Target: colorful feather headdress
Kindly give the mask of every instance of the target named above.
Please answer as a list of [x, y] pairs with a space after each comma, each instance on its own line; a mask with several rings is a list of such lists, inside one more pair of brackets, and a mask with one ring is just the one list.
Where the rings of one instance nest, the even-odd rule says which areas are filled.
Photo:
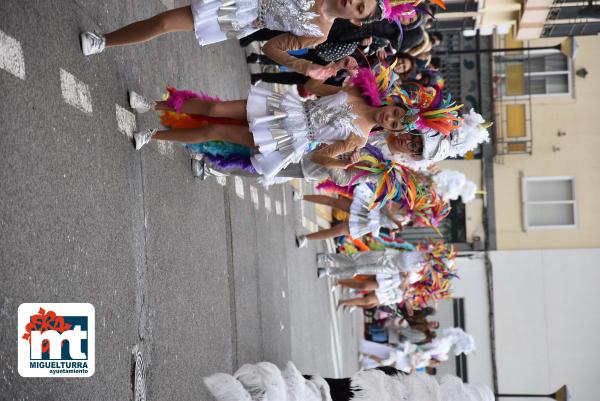
[[419, 117], [414, 124], [404, 124], [407, 130], [418, 130], [422, 132], [433, 130], [447, 137], [455, 130], [461, 127], [462, 119], [458, 112], [464, 105], [457, 105], [450, 95], [444, 96], [441, 90], [431, 86], [426, 87], [417, 83], [398, 84], [391, 79], [394, 64], [388, 67], [381, 67], [376, 74], [370, 69], [366, 68], [359, 69], [358, 73], [351, 81], [353, 85], [361, 89], [363, 95], [372, 106], [379, 107], [385, 105], [403, 105], [407, 110], [407, 115], [415, 115]]
[[449, 136], [452, 132], [461, 127], [462, 119], [458, 111], [463, 107], [462, 103], [458, 106], [449, 93], [446, 97], [441, 90], [431, 86], [426, 87], [417, 83], [401, 84], [399, 90], [410, 99], [411, 107], [415, 108], [419, 110], [419, 119], [417, 122], [417, 129], [421, 131], [430, 129], [440, 133], [445, 136]]
[[454, 260], [457, 254], [452, 246], [449, 246], [442, 241], [433, 241], [431, 239], [417, 244], [417, 250], [425, 253], [428, 262], [424, 269], [420, 272], [421, 276], [419, 280], [411, 286], [412, 290], [411, 295], [408, 300], [414, 308], [422, 308], [433, 302], [434, 303], [442, 299], [450, 298], [452, 294], [451, 284], [453, 279], [457, 278]]
[[366, 175], [376, 179], [374, 193], [369, 205], [370, 210], [386, 207], [391, 202], [397, 202], [407, 211], [410, 218], [415, 226], [426, 226], [434, 228], [450, 213], [449, 203], [439, 196], [433, 188], [431, 179], [424, 174], [418, 173], [403, 165], [383, 158], [376, 148], [366, 145], [367, 154], [363, 154], [358, 162], [351, 167], [357, 171], [346, 188], [338, 186], [329, 179], [322, 183], [316, 188], [338, 193], [343, 196], [351, 196], [353, 187]]
[[[384, 6], [385, 10], [384, 15], [388, 20], [393, 21], [398, 21], [402, 16], [411, 17], [415, 15], [418, 10], [425, 11], [417, 6], [423, 2], [422, 0], [384, 0]], [[435, 4], [445, 10], [446, 8], [445, 3], [441, 0], [430, 0]]]
[[418, 249], [414, 245], [407, 241], [399, 237], [392, 236], [384, 233], [380, 232], [379, 236], [373, 238], [385, 247], [383, 248], [393, 248], [404, 251], [415, 251]]

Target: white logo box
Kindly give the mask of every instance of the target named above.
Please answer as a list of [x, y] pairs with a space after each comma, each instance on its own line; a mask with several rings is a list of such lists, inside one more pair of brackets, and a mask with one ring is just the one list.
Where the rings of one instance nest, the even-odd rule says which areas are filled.
[[[22, 303], [18, 309], [18, 370], [20, 375], [24, 377], [89, 377], [93, 375], [95, 370], [95, 310], [93, 305], [88, 303]], [[32, 330], [30, 336], [31, 342], [23, 337], [27, 332], [27, 326], [31, 321], [31, 317], [39, 313], [41, 307], [48, 314], [53, 311], [58, 317], [87, 317], [87, 331], [75, 324], [61, 333], [56, 330], [49, 330], [44, 332]], [[41, 345], [44, 340], [49, 340], [49, 348], [48, 352], [50, 359], [41, 359]], [[61, 359], [62, 348], [60, 344], [64, 341], [69, 341], [69, 359]], [[83, 352], [81, 347], [83, 339], [87, 340], [87, 355]]]

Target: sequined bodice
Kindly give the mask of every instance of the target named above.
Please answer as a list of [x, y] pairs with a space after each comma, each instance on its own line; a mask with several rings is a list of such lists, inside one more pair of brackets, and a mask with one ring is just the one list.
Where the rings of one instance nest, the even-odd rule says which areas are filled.
[[305, 103], [305, 110], [309, 132], [309, 139], [321, 142], [330, 142], [346, 139], [350, 133], [354, 132], [360, 136], [361, 130], [353, 123], [357, 117], [352, 111], [351, 105], [347, 103], [347, 95], [343, 92], [334, 95], [324, 97], [318, 100], [310, 100]]
[[320, 15], [308, 10], [315, 4], [315, 0], [259, 0], [259, 14], [257, 23], [260, 27], [264, 27], [273, 30], [278, 30], [292, 33], [298, 36], [309, 36], [318, 37], [324, 35], [317, 25], [310, 21]]

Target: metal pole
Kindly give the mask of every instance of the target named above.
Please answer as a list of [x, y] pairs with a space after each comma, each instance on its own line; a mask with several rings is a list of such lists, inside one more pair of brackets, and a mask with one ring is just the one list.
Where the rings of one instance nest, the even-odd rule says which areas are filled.
[[554, 398], [554, 394], [545, 395], [539, 394], [495, 394], [496, 397], [504, 397], [525, 398]]
[[433, 52], [436, 54], [443, 55], [455, 54], [486, 53], [509, 52], [521, 51], [540, 50], [548, 50], [550, 49], [561, 50], [561, 44], [553, 46], [544, 46], [521, 48], [502, 48], [496, 49], [492, 48], [486, 49], [471, 49], [463, 50]]

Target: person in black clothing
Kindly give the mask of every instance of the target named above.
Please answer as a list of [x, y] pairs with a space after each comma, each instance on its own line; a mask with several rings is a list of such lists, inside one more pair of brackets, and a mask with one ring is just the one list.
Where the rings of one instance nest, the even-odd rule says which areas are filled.
[[[252, 85], [260, 81], [271, 83], [276, 83], [290, 85], [304, 85], [310, 79], [302, 74], [294, 72], [280, 72], [276, 73], [261, 73], [251, 74]], [[416, 70], [417, 65], [415, 59], [410, 55], [397, 53], [397, 54], [388, 56], [385, 60], [385, 64], [389, 66], [396, 61], [394, 70], [399, 76], [402, 81], [406, 80], [414, 75]], [[366, 57], [356, 53], [353, 55], [359, 67], [368, 68], [375, 67], [379, 62], [378, 58], [374, 55]], [[336, 86], [341, 86], [348, 76], [346, 72], [341, 70], [336, 77], [332, 77], [325, 81], [325, 84]]]
[[[307, 55], [301, 57], [323, 65], [340, 59], [353, 53], [361, 46], [368, 46], [373, 54], [380, 49], [388, 53], [384, 56], [380, 53], [380, 59], [396, 51], [400, 51], [404, 48], [409, 49], [419, 44], [423, 39], [423, 34], [421, 26], [424, 20], [420, 15], [414, 19], [409, 21], [400, 28], [397, 23], [383, 20], [358, 26], [346, 19], [336, 19], [327, 37], [327, 41], [317, 46], [313, 49], [309, 49]], [[280, 34], [282, 32], [262, 29], [240, 40], [241, 46], [246, 46], [256, 40], [267, 40]], [[275, 63], [262, 55], [252, 54], [248, 58], [248, 62], [256, 62], [266, 64]], [[407, 45], [402, 45], [405, 40]]]
[[[352, 378], [323, 378], [329, 385], [332, 401], [346, 401], [351, 400], [354, 396], [354, 392], [352, 388]], [[381, 371], [388, 376], [406, 375], [406, 373], [394, 368], [390, 366], [381, 366], [370, 370], [376, 370]], [[312, 380], [313, 375], [303, 375], [304, 378], [308, 380]]]

